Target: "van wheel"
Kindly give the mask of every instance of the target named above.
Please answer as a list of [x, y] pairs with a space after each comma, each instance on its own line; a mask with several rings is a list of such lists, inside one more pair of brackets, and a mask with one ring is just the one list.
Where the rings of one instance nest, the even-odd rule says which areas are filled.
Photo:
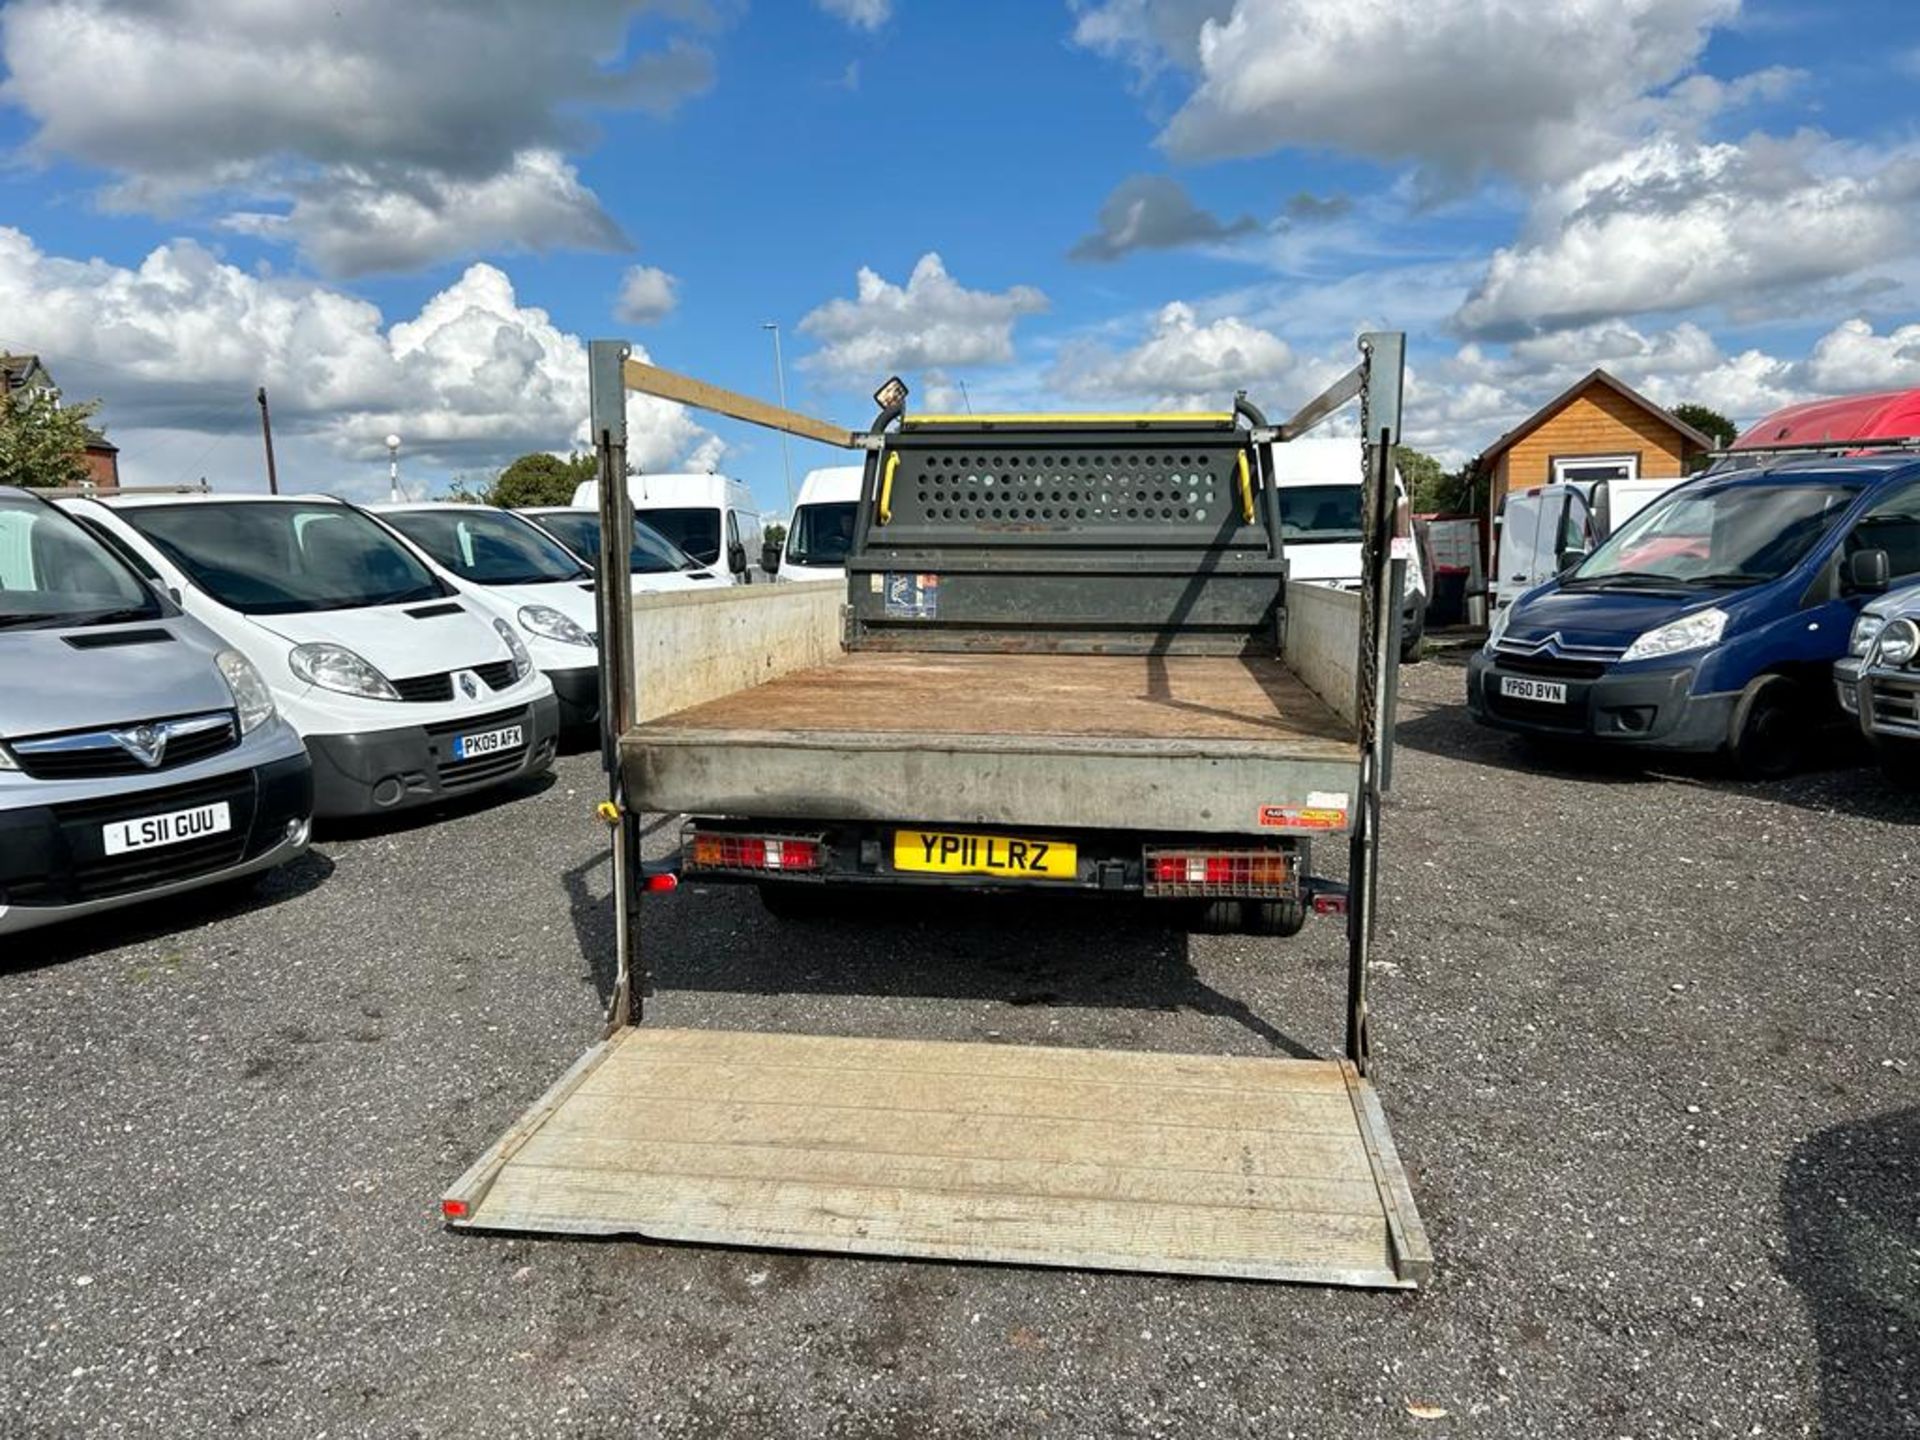
[[1770, 780], [1782, 778], [1799, 769], [1804, 757], [1809, 727], [1806, 704], [1800, 686], [1786, 676], [1768, 675], [1757, 678], [1743, 694], [1735, 710], [1731, 730], [1730, 753], [1737, 773], [1745, 779]]

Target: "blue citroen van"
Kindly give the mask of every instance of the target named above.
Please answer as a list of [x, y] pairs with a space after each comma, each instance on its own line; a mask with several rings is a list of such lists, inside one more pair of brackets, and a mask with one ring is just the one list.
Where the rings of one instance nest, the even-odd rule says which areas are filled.
[[1909, 452], [1781, 461], [1746, 471], [1705, 474], [1676, 488], [1625, 523], [1591, 554], [1564, 553], [1559, 575], [1519, 597], [1468, 669], [1469, 709], [1484, 724], [1544, 739], [1671, 751], [1727, 752], [1744, 775], [1773, 778], [1797, 767], [1821, 725], [1836, 718], [1830, 668], [1844, 654], [1860, 607], [1892, 585], [1920, 577], [1920, 458]]

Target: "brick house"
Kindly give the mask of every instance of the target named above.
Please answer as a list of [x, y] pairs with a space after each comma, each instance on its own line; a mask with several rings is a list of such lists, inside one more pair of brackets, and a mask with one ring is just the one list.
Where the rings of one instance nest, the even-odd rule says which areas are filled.
[[1713, 449], [1713, 440], [1598, 367], [1485, 449], [1478, 463], [1490, 482], [1490, 513], [1496, 513], [1509, 490], [1558, 482], [1677, 477], [1685, 474], [1694, 458]]
[[[0, 393], [38, 389], [57, 389], [50, 373], [36, 354], [0, 354]], [[101, 489], [119, 486], [118, 449], [102, 432], [88, 427], [85, 457], [90, 482]]]

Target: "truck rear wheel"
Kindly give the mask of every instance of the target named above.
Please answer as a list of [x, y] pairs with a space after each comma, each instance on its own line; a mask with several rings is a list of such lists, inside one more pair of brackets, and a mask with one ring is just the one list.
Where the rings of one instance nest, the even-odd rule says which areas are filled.
[[1212, 934], [1246, 934], [1283, 937], [1295, 935], [1303, 928], [1306, 912], [1304, 903], [1299, 900], [1257, 900], [1218, 899], [1199, 902], [1191, 925], [1196, 932]]
[[1253, 901], [1245, 902], [1243, 924], [1249, 933], [1268, 936], [1287, 937], [1295, 935], [1303, 928], [1307, 909], [1302, 901], [1295, 899]]
[[1780, 674], [1757, 677], [1743, 694], [1735, 710], [1731, 729], [1730, 746], [1734, 766], [1742, 778], [1764, 780], [1780, 779], [1800, 768], [1803, 759], [1809, 723], [1804, 694], [1794, 681]]

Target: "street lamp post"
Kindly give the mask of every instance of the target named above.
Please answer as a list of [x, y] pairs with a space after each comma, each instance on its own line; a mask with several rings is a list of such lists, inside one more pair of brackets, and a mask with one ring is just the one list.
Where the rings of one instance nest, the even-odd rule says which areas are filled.
[[[784, 369], [780, 336], [780, 328], [777, 322], [763, 322], [762, 328], [772, 333], [779, 402], [783, 410], [787, 408], [787, 395], [784, 378]], [[787, 500], [788, 523], [791, 524], [795, 498], [790, 461], [790, 453], [786, 433], [782, 431], [780, 437]]]
[[390, 502], [399, 503], [403, 498], [399, 486], [397, 466], [397, 454], [401, 441], [399, 435], [388, 433], [384, 442], [389, 453]]

